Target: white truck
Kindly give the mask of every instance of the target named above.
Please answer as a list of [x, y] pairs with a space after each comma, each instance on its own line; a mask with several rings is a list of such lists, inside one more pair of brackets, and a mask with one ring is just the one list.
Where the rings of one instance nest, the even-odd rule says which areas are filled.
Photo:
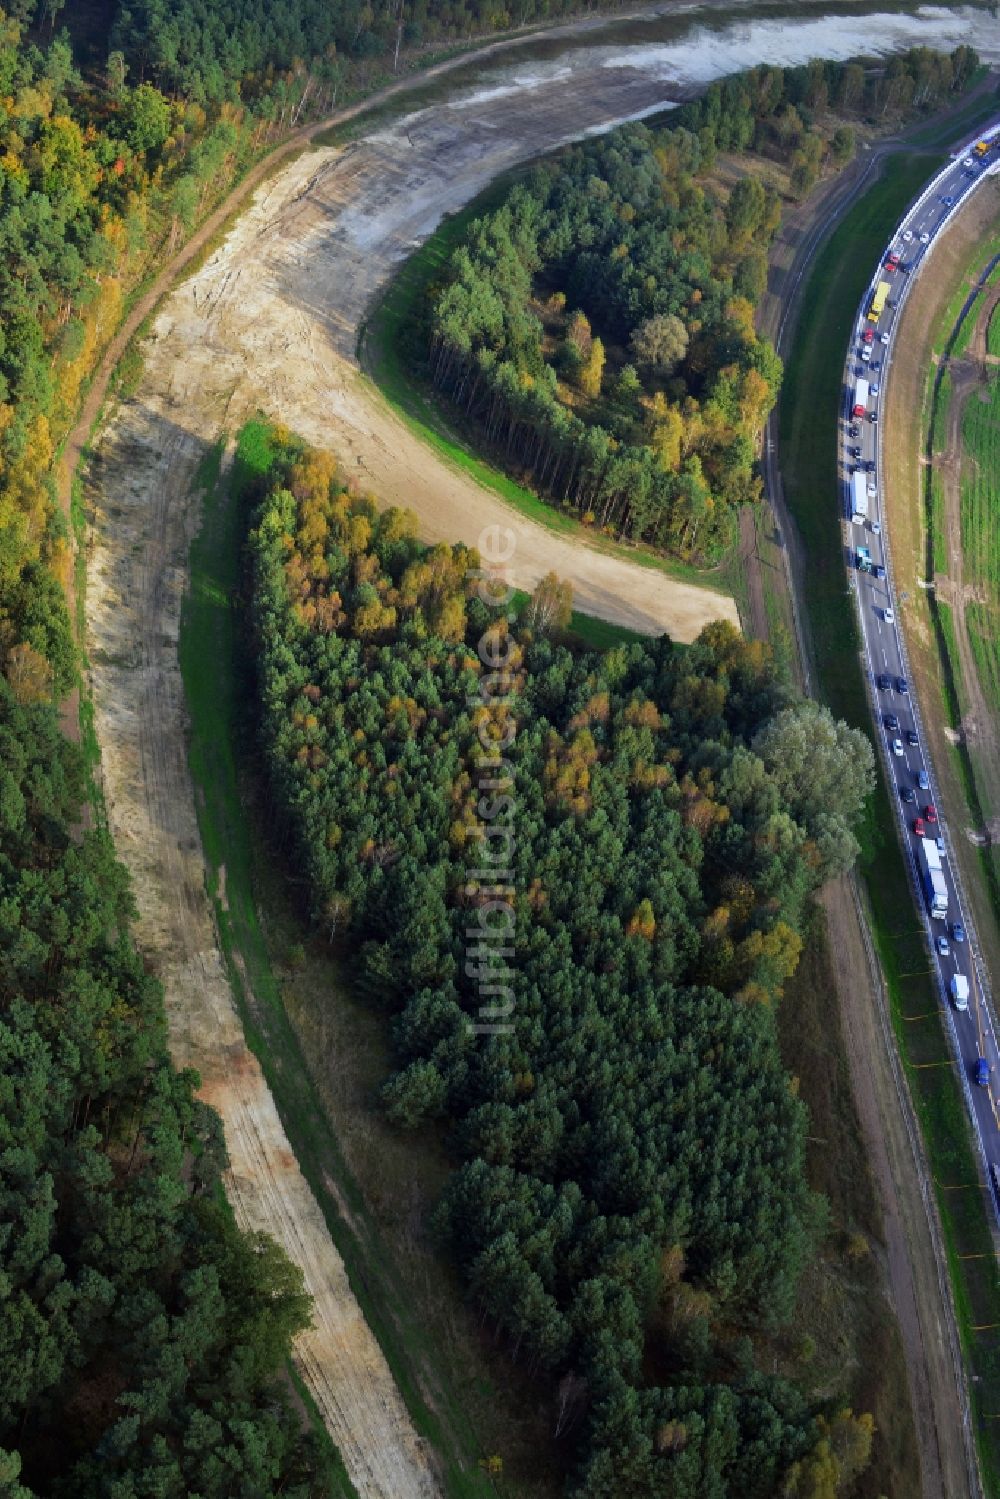
[[851, 476], [850, 492], [851, 518], [854, 523], [862, 524], [866, 521], [868, 513], [868, 495], [867, 474], [861, 470], [857, 470]]
[[934, 919], [946, 919], [948, 911], [948, 892], [940, 855], [936, 843], [930, 838], [918, 838], [921, 879], [930, 916]]
[[854, 418], [863, 418], [867, 413], [869, 394], [869, 382], [865, 379], [857, 379], [854, 398], [853, 414]]
[[950, 981], [950, 993], [956, 1010], [965, 1012], [968, 1008], [969, 996], [969, 980], [965, 975], [955, 974]]

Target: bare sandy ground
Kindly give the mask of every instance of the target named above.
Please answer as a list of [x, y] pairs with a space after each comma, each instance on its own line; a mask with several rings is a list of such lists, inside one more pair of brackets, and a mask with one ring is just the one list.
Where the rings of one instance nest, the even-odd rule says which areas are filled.
[[478, 543], [486, 525], [500, 523], [516, 534], [511, 581], [529, 590], [549, 569], [572, 581], [577, 608], [639, 630], [692, 640], [706, 623], [721, 616], [739, 624], [734, 600], [549, 531], [523, 517], [417, 440], [360, 373], [353, 356], [363, 311], [398, 261], [433, 228], [444, 210], [460, 206], [505, 167], [565, 138], [568, 118], [575, 133], [663, 102], [663, 84], [642, 74], [603, 67], [585, 81], [527, 89], [513, 114], [505, 95], [462, 107], [431, 107], [347, 150], [321, 149], [305, 154], [262, 189], [223, 245], [190, 281], [173, 294], [155, 324], [149, 352], [169, 376], [158, 392], [174, 419], [208, 437], [259, 409], [275, 414], [312, 442], [335, 449], [351, 474], [382, 503], [406, 505], [416, 512], [425, 539]]
[[196, 438], [141, 405], [127, 409], [104, 437], [95, 476], [101, 484], [88, 593], [88, 640], [110, 827], [119, 853], [132, 873], [140, 914], [135, 937], [165, 985], [172, 1055], [178, 1066], [193, 1065], [203, 1077], [202, 1095], [221, 1112], [231, 1164], [226, 1186], [241, 1227], [270, 1232], [301, 1267], [314, 1304], [314, 1326], [296, 1342], [296, 1359], [362, 1499], [430, 1499], [439, 1489], [380, 1350], [360, 1311], [316, 1201], [297, 1165], [258, 1063], [246, 1046], [222, 962], [205, 885], [205, 870], [187, 761], [185, 709], [176, 648], [186, 555], [198, 514], [190, 501], [191, 466], [201, 450]]

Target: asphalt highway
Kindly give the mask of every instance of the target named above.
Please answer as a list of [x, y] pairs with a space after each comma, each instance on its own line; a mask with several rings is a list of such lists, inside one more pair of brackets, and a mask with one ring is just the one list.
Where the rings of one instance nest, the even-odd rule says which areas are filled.
[[[857, 597], [876, 728], [934, 964], [953, 1035], [969, 1109], [996, 1211], [1000, 1204], [1000, 1050], [970, 914], [952, 854], [952, 841], [936, 796], [937, 781], [928, 754], [898, 618], [900, 598], [895, 591], [885, 526], [881, 427], [878, 420], [893, 355], [895, 332], [904, 298], [919, 293], [918, 280], [937, 235], [960, 204], [986, 176], [1000, 171], [1000, 125], [995, 125], [957, 153], [909, 209], [890, 240], [858, 313], [846, 362], [840, 441], [849, 576]], [[938, 849], [947, 893], [947, 915], [932, 918], [926, 886], [921, 836]], [[956, 975], [969, 983], [967, 1009], [956, 1004], [951, 991]], [[852, 496], [863, 473], [865, 519]], [[874, 306], [880, 284], [888, 286], [884, 309], [876, 318]], [[868, 395], [858, 389], [858, 381], [868, 382]], [[976, 152], [980, 141], [989, 144], [985, 152]]]

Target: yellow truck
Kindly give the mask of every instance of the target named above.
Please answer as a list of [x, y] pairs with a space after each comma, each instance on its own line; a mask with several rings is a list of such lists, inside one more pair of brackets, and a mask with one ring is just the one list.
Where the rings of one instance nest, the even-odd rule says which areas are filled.
[[886, 304], [891, 288], [888, 282], [882, 281], [878, 283], [867, 317], [871, 323], [877, 324]]

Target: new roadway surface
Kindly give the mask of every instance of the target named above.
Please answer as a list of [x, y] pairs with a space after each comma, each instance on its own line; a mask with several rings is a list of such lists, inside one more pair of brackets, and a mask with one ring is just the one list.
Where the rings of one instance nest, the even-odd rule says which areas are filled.
[[[936, 779], [922, 732], [919, 708], [911, 686], [885, 529], [881, 428], [878, 420], [893, 355], [893, 341], [901, 306], [908, 294], [919, 294], [919, 277], [938, 233], [985, 175], [1000, 172], [1000, 125], [995, 125], [958, 152], [907, 211], [888, 244], [859, 310], [847, 356], [839, 442], [841, 455], [849, 574], [856, 592], [876, 731], [910, 866], [960, 1066], [967, 1103], [980, 1149], [995, 1212], [1000, 1188], [1000, 1050], [971, 919], [951, 851], [949, 834], [937, 802]], [[932, 919], [924, 884], [921, 836], [938, 846], [947, 890], [948, 915]], [[856, 519], [852, 499], [852, 475], [864, 473], [868, 518]], [[868, 315], [880, 282], [889, 284], [888, 301], [877, 321]], [[964, 977], [969, 987], [968, 1008], [959, 1008], [952, 998], [954, 977]], [[870, 384], [863, 411], [855, 412], [859, 379]], [[976, 152], [978, 142], [987, 142], [988, 151]]]

